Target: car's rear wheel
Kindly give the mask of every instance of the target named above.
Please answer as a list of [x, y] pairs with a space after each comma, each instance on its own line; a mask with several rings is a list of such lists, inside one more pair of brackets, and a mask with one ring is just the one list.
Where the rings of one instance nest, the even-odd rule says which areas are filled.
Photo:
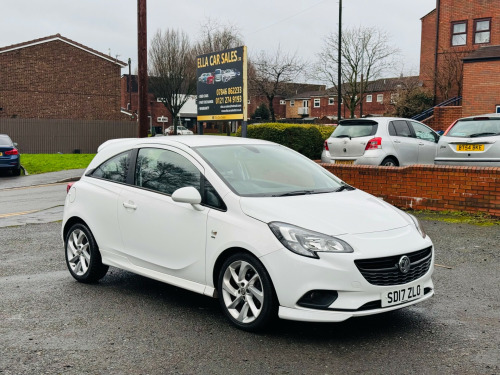
[[109, 267], [102, 264], [101, 256], [95, 240], [90, 230], [86, 225], [78, 223], [72, 226], [68, 232], [65, 241], [65, 253], [67, 266], [72, 276], [77, 280], [84, 283], [89, 283], [96, 282], [106, 275]]
[[237, 253], [228, 258], [224, 263], [219, 274], [218, 287], [220, 304], [225, 314], [232, 323], [241, 329], [249, 331], [256, 331], [262, 329], [277, 317], [278, 303], [277, 298], [270, 277], [262, 264], [254, 257], [245, 253]]
[[391, 157], [386, 157], [382, 162], [380, 165], [383, 166], [399, 166], [399, 164], [397, 160], [395, 158]]
[[21, 168], [14, 168], [16, 169], [12, 169], [12, 175], [15, 176], [20, 176], [21, 172]]

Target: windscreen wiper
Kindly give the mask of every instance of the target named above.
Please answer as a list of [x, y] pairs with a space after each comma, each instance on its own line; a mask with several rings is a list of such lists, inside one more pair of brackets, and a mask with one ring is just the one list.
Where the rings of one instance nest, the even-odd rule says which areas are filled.
[[307, 195], [315, 193], [315, 191], [313, 190], [296, 190], [298, 191], [293, 191], [281, 194], [272, 195], [272, 197], [277, 197], [290, 196]]
[[355, 188], [347, 184], [343, 184], [336, 190], [334, 191], [336, 192], [340, 192], [346, 190], [352, 191], [350, 190], [355, 190]]
[[482, 132], [484, 133], [479, 133], [471, 134], [469, 137], [473, 138], [474, 137], [489, 136], [500, 135], [500, 133], [486, 132]]

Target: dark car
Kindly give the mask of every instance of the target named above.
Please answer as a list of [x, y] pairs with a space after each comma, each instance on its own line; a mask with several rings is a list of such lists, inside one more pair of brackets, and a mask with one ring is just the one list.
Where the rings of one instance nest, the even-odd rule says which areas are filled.
[[4, 134], [0, 134], [0, 170], [11, 170], [13, 175], [18, 176], [20, 175], [21, 168], [20, 159], [20, 154], [17, 148], [17, 144], [12, 141], [9, 136]]

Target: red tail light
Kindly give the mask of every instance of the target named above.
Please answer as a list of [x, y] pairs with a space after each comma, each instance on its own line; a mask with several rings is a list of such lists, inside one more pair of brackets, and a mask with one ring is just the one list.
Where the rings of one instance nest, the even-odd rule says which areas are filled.
[[369, 150], [380, 149], [382, 148], [382, 138], [380, 137], [375, 137], [368, 141], [368, 142], [365, 148], [365, 150]]
[[18, 150], [14, 148], [13, 150], [7, 151], [4, 152], [5, 155], [17, 155], [19, 154]]
[[327, 151], [329, 151], [329, 149], [328, 145], [327, 140], [325, 140], [324, 145], [324, 149]]
[[67, 185], [67, 189], [66, 187], [67, 193], [68, 193], [74, 183], [75, 182], [69, 182]]
[[443, 135], [447, 135], [448, 133], [455, 124], [456, 124], [458, 120], [455, 120], [447, 129], [444, 133]]

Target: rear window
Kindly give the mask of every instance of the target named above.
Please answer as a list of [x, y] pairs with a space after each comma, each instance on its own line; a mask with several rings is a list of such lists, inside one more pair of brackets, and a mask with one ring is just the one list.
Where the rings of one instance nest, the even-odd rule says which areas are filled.
[[364, 137], [375, 135], [377, 131], [378, 125], [375, 121], [365, 121], [362, 120], [358, 121], [341, 122], [334, 131], [331, 136], [335, 138], [347, 137], [351, 138]]
[[12, 142], [10, 138], [7, 136], [0, 136], [0, 146], [5, 147], [10, 147], [12, 146]]
[[500, 119], [489, 119], [485, 118], [483, 119], [469, 119], [459, 120], [450, 130], [447, 135], [451, 137], [476, 137], [491, 136], [500, 135]]

